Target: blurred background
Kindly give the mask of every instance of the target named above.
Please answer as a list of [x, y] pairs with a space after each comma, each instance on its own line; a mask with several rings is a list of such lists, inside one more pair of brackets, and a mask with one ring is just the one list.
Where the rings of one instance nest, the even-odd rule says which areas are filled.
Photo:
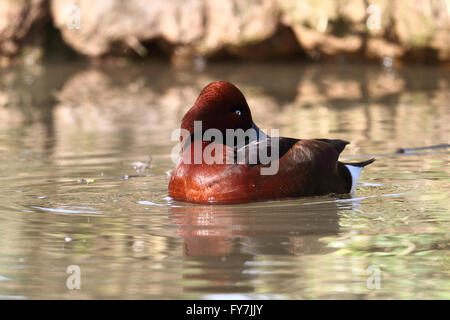
[[[329, 298], [450, 299], [450, 211], [450, 0], [204, 0], [0, 0], [0, 299], [142, 298], [213, 299], [217, 298], [304, 299]], [[167, 197], [167, 184], [173, 165], [170, 154], [175, 144], [169, 137], [205, 85], [218, 79], [235, 83], [247, 98], [255, 122], [263, 129], [280, 128], [280, 135], [301, 138], [333, 138], [351, 141], [341, 156], [345, 161], [375, 157], [377, 161], [364, 171], [356, 194], [275, 201], [229, 206], [201, 206], [178, 202]], [[81, 267], [81, 290], [72, 290], [66, 285], [67, 267], [73, 265]], [[367, 284], [373, 269], [381, 276], [381, 287]], [[397, 153], [398, 148], [416, 148], [435, 145], [441, 148]]]
[[380, 61], [388, 65], [401, 62], [448, 63], [450, 56], [450, 4], [448, 0], [370, 0], [331, 1], [321, 0], [265, 0], [243, 1], [229, 0], [221, 1], [183, 0], [152, 1], [136, 0], [125, 1], [117, 0], [99, 1], [77, 0], [1, 0], [0, 5], [0, 63], [4, 66], [15, 60], [30, 62], [40, 60], [50, 55], [60, 57], [77, 56], [96, 60], [111, 57], [143, 58], [158, 55], [174, 63], [195, 62], [200, 65], [204, 59], [274, 60], [288, 57], [308, 61]]

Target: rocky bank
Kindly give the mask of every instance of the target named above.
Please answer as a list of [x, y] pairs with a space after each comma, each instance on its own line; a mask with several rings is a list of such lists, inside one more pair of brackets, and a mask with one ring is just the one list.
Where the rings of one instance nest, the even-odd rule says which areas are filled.
[[39, 39], [56, 35], [44, 26], [51, 24], [60, 32], [64, 43], [81, 55], [91, 58], [99, 58], [111, 56], [147, 56], [157, 52], [168, 56], [175, 62], [201, 57], [211, 58], [227, 56], [249, 59], [265, 59], [290, 56], [308, 57], [313, 60], [332, 59], [344, 57], [373, 60], [388, 57], [400, 60], [428, 62], [445, 62], [450, 60], [450, 3], [445, 0], [351, 0], [347, 1], [311, 0], [250, 0], [246, 1], [230, 0], [106, 0], [102, 1], [80, 0], [2, 0], [0, 4], [0, 62], [4, 64], [28, 53], [26, 49], [29, 45], [46, 47]]

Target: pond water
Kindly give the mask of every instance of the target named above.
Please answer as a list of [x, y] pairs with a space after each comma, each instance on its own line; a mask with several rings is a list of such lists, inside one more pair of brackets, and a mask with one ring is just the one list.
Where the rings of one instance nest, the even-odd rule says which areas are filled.
[[[297, 299], [450, 298], [449, 242], [450, 234], [450, 150], [445, 148], [398, 154], [396, 149], [445, 144], [450, 142], [450, 68], [413, 66], [390, 69], [376, 66], [348, 64], [332, 65], [286, 63], [266, 64], [223, 63], [177, 68], [161, 63], [145, 63], [137, 66], [101, 67], [62, 63], [0, 70], [0, 299], [89, 299], [93, 298], [162, 299], [216, 299], [225, 298]], [[376, 162], [364, 169], [357, 191], [352, 195], [314, 197], [233, 205], [198, 205], [170, 200], [167, 193], [169, 175], [174, 166], [170, 155], [175, 144], [170, 135], [205, 84], [217, 80], [227, 80], [236, 84], [246, 95], [256, 123], [262, 128], [279, 128], [282, 136], [306, 138], [335, 138], [352, 141], [340, 157], [346, 161], [376, 157]], [[67, 268], [73, 265], [80, 267], [81, 289], [67, 289]]]

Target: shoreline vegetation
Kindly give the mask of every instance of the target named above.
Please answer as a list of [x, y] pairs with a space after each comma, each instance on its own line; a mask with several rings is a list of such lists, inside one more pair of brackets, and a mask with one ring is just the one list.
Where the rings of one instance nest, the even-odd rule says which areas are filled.
[[275, 0], [245, 1], [225, 0], [221, 1], [177, 0], [154, 1], [148, 2], [135, 0], [123, 1], [118, 0], [100, 1], [66, 0], [6, 0], [0, 2], [0, 67], [16, 64], [38, 63], [48, 58], [85, 59], [100, 63], [119, 61], [123, 58], [134, 62], [157, 56], [167, 60], [176, 65], [193, 64], [200, 66], [209, 60], [234, 59], [248, 61], [270, 61], [290, 58], [299, 60], [323, 62], [357, 61], [380, 62], [384, 65], [411, 63], [438, 63], [447, 65], [450, 61], [450, 2], [446, 0], [389, 1], [385, 0], [370, 1], [366, 0], [337, 1], [317, 0]]

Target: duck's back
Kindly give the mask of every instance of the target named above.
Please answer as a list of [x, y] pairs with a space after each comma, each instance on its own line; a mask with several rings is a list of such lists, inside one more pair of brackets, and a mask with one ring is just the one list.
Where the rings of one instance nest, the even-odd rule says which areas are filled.
[[[286, 138], [279, 138], [279, 157], [271, 163], [265, 165], [261, 163], [253, 164], [249, 163], [217, 164], [187, 164], [180, 162], [173, 172], [169, 185], [169, 195], [176, 199], [198, 202], [236, 202], [275, 199], [291, 197], [319, 195], [331, 193], [344, 193], [349, 192], [351, 185], [351, 176], [342, 164], [338, 162], [339, 150], [329, 142], [317, 140], [301, 140]], [[274, 165], [278, 169], [272, 174], [262, 174], [262, 169], [270, 167]]]

